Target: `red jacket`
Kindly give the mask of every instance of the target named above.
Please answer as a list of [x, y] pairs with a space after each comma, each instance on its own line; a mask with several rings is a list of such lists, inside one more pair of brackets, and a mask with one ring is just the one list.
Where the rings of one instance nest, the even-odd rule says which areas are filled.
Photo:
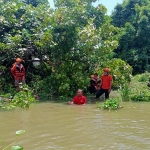
[[80, 96], [75, 96], [73, 100], [73, 103], [79, 105], [86, 104], [86, 98], [87, 97], [83, 96], [78, 97]]
[[14, 65], [13, 63], [13, 67], [11, 69], [11, 74], [14, 76], [15, 80], [20, 80], [25, 77], [25, 69], [23, 65], [21, 64], [19, 64], [19, 65], [15, 63]]

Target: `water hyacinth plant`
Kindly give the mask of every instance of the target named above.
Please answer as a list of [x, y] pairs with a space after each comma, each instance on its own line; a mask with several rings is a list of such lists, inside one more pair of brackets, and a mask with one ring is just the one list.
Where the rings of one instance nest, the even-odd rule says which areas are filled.
[[111, 110], [111, 109], [115, 110], [121, 108], [120, 103], [121, 102], [117, 99], [115, 98], [111, 98], [107, 100], [102, 104], [97, 104], [98, 107], [102, 109], [106, 109]]

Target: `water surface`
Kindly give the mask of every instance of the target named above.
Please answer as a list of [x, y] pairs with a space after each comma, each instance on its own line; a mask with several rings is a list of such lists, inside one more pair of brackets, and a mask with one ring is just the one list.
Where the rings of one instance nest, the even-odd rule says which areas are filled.
[[54, 103], [49, 102], [45, 103], [33, 104], [29, 110], [23, 109], [16, 109], [12, 111], [0, 111], [0, 140], [3, 141], [0, 145], [0, 150], [15, 140], [15, 131], [22, 129], [26, 131], [24, 134], [19, 137], [17, 144], [23, 146], [25, 150], [150, 150], [150, 103], [140, 103], [126, 102], [122, 103], [123, 109], [119, 109], [118, 111], [112, 111], [102, 110], [97, 108], [95, 104], [88, 104], [85, 106], [69, 106], [65, 104], [59, 103]]

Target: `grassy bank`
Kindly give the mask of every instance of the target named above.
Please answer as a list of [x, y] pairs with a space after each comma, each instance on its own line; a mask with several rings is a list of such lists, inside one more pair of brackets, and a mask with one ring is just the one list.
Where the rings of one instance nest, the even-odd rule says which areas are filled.
[[130, 83], [126, 84], [125, 85], [122, 89], [112, 91], [110, 95], [110, 97], [115, 98], [123, 99], [122, 98], [122, 96], [120, 95], [125, 94], [123, 95], [129, 98], [124, 100], [127, 101], [131, 101], [129, 100], [136, 101], [150, 101], [150, 87], [147, 86], [150, 76], [150, 73], [142, 73], [144, 74], [140, 74], [132, 77], [132, 79]]

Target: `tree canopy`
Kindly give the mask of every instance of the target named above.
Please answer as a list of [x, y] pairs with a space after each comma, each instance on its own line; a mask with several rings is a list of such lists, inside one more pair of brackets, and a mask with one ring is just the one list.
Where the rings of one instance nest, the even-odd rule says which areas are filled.
[[[102, 4], [95, 7], [91, 4], [96, 0], [89, 0], [85, 1], [79, 0], [55, 0], [55, 9], [51, 9], [47, 3], [45, 4], [41, 3], [35, 6], [17, 0], [13, 0], [5, 3], [1, 0], [0, 5], [0, 59], [0, 68], [3, 72], [1, 80], [1, 89], [8, 85], [12, 79], [10, 77], [9, 72], [11, 65], [16, 57], [20, 57], [23, 58], [27, 73], [26, 79], [28, 84], [33, 87], [34, 91], [41, 97], [45, 95], [45, 99], [52, 95], [67, 96], [72, 96], [79, 87], [86, 91], [89, 83], [89, 75], [95, 72], [102, 73], [103, 67], [110, 67], [114, 78], [114, 86], [118, 86], [124, 83], [125, 80], [130, 80], [131, 67], [122, 60], [113, 58], [114, 54], [114, 49], [116, 49], [118, 45], [118, 35], [119, 29], [111, 24], [111, 20], [109, 16], [106, 15], [107, 10]], [[40, 59], [41, 66], [33, 66], [34, 56]], [[8, 74], [8, 76], [4, 75]]]
[[149, 56], [150, 52], [149, 48], [150, 42], [149, 38], [150, 34], [150, 1], [148, 0], [124, 0], [123, 4], [118, 4], [115, 8], [114, 12], [112, 14], [112, 21], [113, 25], [114, 25], [121, 28], [120, 33], [119, 47], [115, 50], [116, 54], [116, 57], [118, 57], [124, 60], [130, 64], [133, 68], [134, 73], [141, 73], [149, 70], [150, 68], [149, 63], [150, 65], [150, 60]]

